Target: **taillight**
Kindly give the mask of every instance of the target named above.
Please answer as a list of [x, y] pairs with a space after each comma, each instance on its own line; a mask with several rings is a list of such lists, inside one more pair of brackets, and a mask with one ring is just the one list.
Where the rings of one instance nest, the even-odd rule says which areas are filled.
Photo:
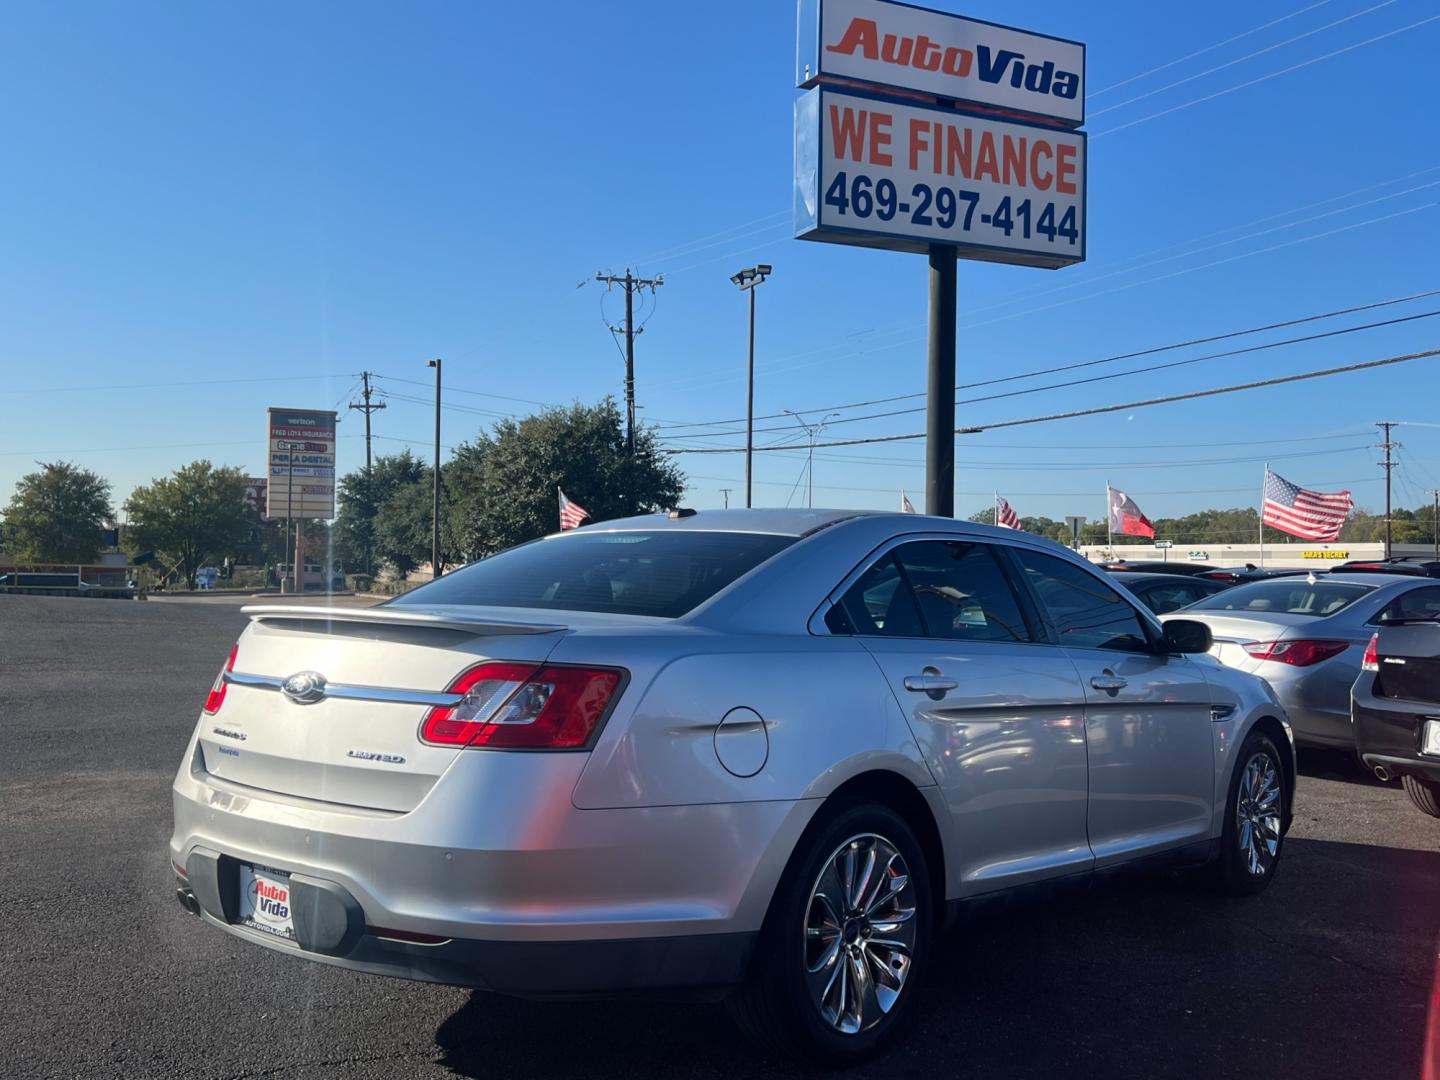
[[1335, 656], [1347, 649], [1350, 643], [1343, 641], [1297, 639], [1249, 643], [1242, 647], [1254, 659], [1269, 660], [1299, 667], [1310, 666]]
[[225, 679], [225, 675], [234, 669], [238, 648], [238, 642], [232, 647], [225, 664], [216, 678], [209, 691], [202, 710], [208, 714], [214, 714], [220, 709], [224, 702], [228, 685]]
[[463, 672], [447, 690], [465, 696], [457, 705], [430, 708], [421, 724], [421, 738], [428, 743], [463, 747], [533, 749], [573, 749], [585, 746], [604, 716], [625, 674], [620, 670], [489, 661]]
[[1213, 571], [1196, 575], [1202, 578], [1233, 584], [1239, 582], [1239, 576], [1235, 573], [1220, 571]]
[[1362, 660], [1362, 671], [1379, 672], [1378, 645], [1378, 631], [1370, 639], [1365, 649]]

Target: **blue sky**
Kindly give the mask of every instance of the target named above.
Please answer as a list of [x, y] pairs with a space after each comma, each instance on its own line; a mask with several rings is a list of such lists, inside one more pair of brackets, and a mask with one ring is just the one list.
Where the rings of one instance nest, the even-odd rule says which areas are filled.
[[[266, 406], [343, 407], [362, 368], [378, 373], [389, 407], [375, 418], [380, 451], [429, 445], [429, 356], [444, 356], [450, 393], [443, 442], [457, 444], [499, 413], [621, 392], [623, 365], [603, 319], [618, 320], [621, 298], [590, 281], [597, 269], [666, 275], [636, 349], [641, 415], [653, 423], [724, 421], [744, 416], [745, 308], [729, 274], [759, 260], [776, 266], [759, 297], [757, 414], [803, 411], [924, 390], [926, 271], [923, 257], [800, 242], [789, 237], [795, 8], [784, 0], [697, 4], [641, 0], [628, 4], [8, 4], [0, 70], [0, 504], [35, 460], [73, 459], [110, 477], [117, 497], [195, 457], [260, 470]], [[1089, 46], [1089, 262], [1059, 271], [961, 263], [959, 381], [974, 382], [1440, 288], [1440, 132], [1433, 81], [1440, 17], [1430, 0], [1107, 5], [973, 0], [962, 12], [1083, 41]], [[1366, 507], [1381, 503], [1375, 419], [1439, 422], [1440, 368], [1434, 360], [1249, 393], [958, 438], [957, 512], [973, 513], [997, 487], [1023, 513], [1100, 515], [1106, 478], [1130, 491], [1151, 516], [1256, 502], [1263, 460], [1307, 486], [1349, 486]], [[1439, 318], [1163, 371], [960, 406], [960, 423], [983, 423], [1157, 396], [1432, 348], [1440, 338]], [[902, 442], [816, 452], [815, 504], [892, 507], [902, 486], [921, 502], [923, 444]], [[1403, 426], [1397, 502], [1415, 506], [1440, 482], [1440, 427]], [[685, 455], [691, 506], [713, 506], [744, 481], [739, 454]], [[803, 500], [803, 452], [760, 456], [756, 504]], [[831, 425], [826, 439], [923, 430], [922, 413]], [[1437, 296], [1236, 345], [1440, 309]], [[364, 462], [359, 414], [342, 422], [341, 470]], [[664, 427], [671, 445], [739, 446], [735, 435], [697, 439], [698, 428]], [[1095, 375], [1218, 350], [1217, 346], [1099, 367]], [[759, 421], [762, 441], [798, 439], [785, 418]], [[966, 393], [962, 397], [1059, 381], [1051, 377]]]

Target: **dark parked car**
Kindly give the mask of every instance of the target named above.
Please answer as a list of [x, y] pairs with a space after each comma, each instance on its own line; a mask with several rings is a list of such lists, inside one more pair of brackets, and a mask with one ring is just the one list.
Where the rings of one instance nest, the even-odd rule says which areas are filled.
[[1278, 577], [1300, 576], [1311, 572], [1310, 570], [1293, 568], [1263, 568], [1248, 563], [1241, 567], [1219, 568], [1207, 568], [1200, 576], [1232, 585], [1265, 580]]
[[1382, 779], [1399, 778], [1415, 806], [1430, 816], [1440, 817], [1440, 596], [1432, 589], [1418, 589], [1406, 597], [1414, 601], [1383, 620], [1364, 653], [1361, 672], [1352, 690], [1352, 720], [1360, 761]]
[[1440, 578], [1440, 560], [1418, 556], [1398, 556], [1387, 559], [1375, 560], [1356, 560], [1342, 564], [1334, 569], [1346, 572], [1375, 572], [1407, 574]]
[[1171, 574], [1155, 573], [1114, 572], [1111, 576], [1117, 582], [1123, 585], [1157, 615], [1177, 610], [1212, 594], [1230, 588], [1229, 584], [1200, 577], [1184, 577]]
[[1122, 559], [1098, 565], [1103, 569], [1110, 572], [1138, 572], [1188, 576], [1200, 575], [1216, 569], [1208, 564], [1174, 561], [1176, 562], [1150, 560], [1132, 561]]

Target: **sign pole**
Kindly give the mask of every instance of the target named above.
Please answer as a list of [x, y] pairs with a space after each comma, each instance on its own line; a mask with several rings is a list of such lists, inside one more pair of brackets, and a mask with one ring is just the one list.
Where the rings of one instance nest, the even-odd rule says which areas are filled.
[[956, 338], [957, 250], [954, 245], [932, 244], [929, 249], [929, 317], [926, 448], [926, 514], [947, 517], [954, 517], [954, 453], [955, 431]]
[[1269, 474], [1269, 466], [1266, 462], [1262, 482], [1262, 490], [1259, 511], [1258, 537], [1259, 543], [1259, 565], [1262, 570], [1265, 566], [1264, 527], [1264, 507], [1266, 491], [1266, 484]]

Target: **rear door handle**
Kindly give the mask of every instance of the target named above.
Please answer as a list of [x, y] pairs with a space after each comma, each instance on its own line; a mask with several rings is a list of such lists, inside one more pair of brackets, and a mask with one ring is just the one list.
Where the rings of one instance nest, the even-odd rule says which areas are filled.
[[909, 675], [904, 678], [903, 683], [906, 690], [919, 693], [936, 694], [941, 694], [958, 688], [959, 683], [957, 679], [935, 674], [926, 674], [922, 675]]
[[1129, 681], [1122, 677], [1111, 675], [1097, 675], [1090, 678], [1090, 685], [1097, 690], [1109, 692], [1114, 692], [1125, 688]]

